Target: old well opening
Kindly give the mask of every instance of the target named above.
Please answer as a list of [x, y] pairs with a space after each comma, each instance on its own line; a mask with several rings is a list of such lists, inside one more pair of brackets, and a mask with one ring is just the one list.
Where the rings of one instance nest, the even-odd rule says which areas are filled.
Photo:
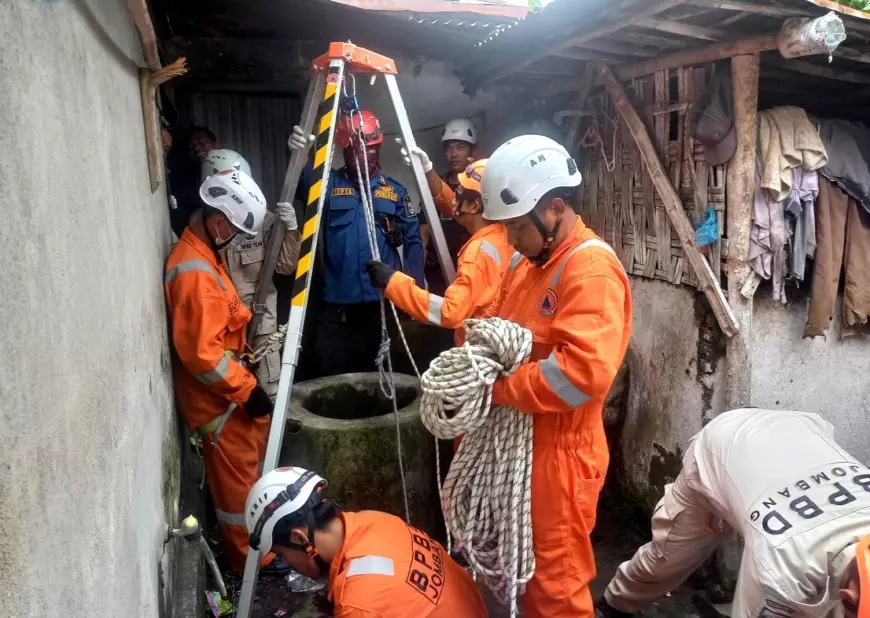
[[[313, 414], [327, 418], [343, 420], [355, 420], [382, 416], [393, 412], [391, 401], [382, 394], [376, 375], [374, 379], [366, 380], [356, 379], [341, 383], [321, 386], [313, 389], [300, 401], [304, 408]], [[397, 403], [400, 410], [413, 402], [417, 395], [416, 389], [412, 386], [396, 384], [395, 387]]]

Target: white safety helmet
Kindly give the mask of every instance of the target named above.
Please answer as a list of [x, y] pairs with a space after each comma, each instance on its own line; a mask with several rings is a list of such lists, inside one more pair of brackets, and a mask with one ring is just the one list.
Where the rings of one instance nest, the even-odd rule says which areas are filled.
[[232, 170], [242, 171], [251, 177], [251, 169], [244, 157], [234, 150], [226, 149], [215, 149], [206, 153], [201, 165], [201, 181], [203, 181], [208, 177], [223, 171]]
[[328, 483], [316, 473], [297, 467], [282, 467], [271, 471], [262, 476], [249, 492], [245, 509], [245, 522], [250, 538], [250, 545], [254, 550], [258, 550], [261, 556], [268, 554], [273, 547], [273, 531], [276, 524], [284, 517], [307, 508], [311, 509], [324, 500], [321, 493]]
[[200, 196], [204, 203], [220, 211], [227, 217], [231, 224], [242, 232], [250, 236], [256, 235], [262, 227], [266, 212], [266, 200], [261, 190], [251, 177], [245, 171], [231, 170], [226, 170], [208, 177], [202, 184], [199, 191]]
[[492, 221], [501, 221], [515, 218], [529, 213], [546, 193], [557, 188], [577, 187], [581, 182], [581, 175], [575, 162], [564, 147], [549, 137], [537, 135], [523, 135], [510, 140], [501, 145], [489, 159], [482, 182], [482, 193], [485, 218]]
[[463, 141], [473, 145], [477, 144], [477, 131], [473, 123], [469, 120], [465, 118], [461, 118], [448, 121], [445, 126], [441, 138], [442, 143], [453, 140]]

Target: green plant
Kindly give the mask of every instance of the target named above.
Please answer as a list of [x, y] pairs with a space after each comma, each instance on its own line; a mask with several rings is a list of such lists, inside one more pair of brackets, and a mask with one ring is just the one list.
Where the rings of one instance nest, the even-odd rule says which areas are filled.
[[862, 11], [866, 12], [870, 12], [870, 0], [837, 0], [837, 2], [845, 6]]

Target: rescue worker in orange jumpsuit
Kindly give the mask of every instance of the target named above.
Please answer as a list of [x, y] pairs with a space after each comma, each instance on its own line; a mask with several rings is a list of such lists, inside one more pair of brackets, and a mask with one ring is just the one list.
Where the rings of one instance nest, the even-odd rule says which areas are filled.
[[[448, 167], [448, 172], [440, 176], [434, 169], [434, 165], [425, 151], [418, 147], [411, 148], [411, 153], [419, 158], [436, 207], [441, 215], [441, 224], [449, 254], [454, 260], [458, 260], [458, 254], [469, 239], [469, 231], [453, 217], [454, 204], [456, 200], [456, 191], [460, 185], [459, 177], [465, 170], [468, 164], [474, 160], [479, 135], [475, 126], [468, 118], [455, 118], [445, 124], [441, 137], [445, 161]], [[430, 290], [439, 295], [445, 295], [447, 287], [436, 257], [425, 250], [429, 241], [429, 227], [425, 212], [422, 208], [419, 217], [424, 250], [426, 257], [426, 281]], [[410, 156], [400, 137], [396, 141], [402, 146], [401, 152], [407, 165], [410, 165]]]
[[486, 618], [488, 613], [479, 590], [470, 575], [452, 560], [441, 545], [424, 533], [409, 526], [396, 516], [373, 511], [343, 512], [321, 493], [328, 483], [316, 473], [295, 467], [268, 471], [254, 486], [248, 498], [245, 513], [252, 548], [258, 549], [262, 556], [272, 550], [282, 556], [300, 572], [311, 577], [329, 576], [329, 595], [335, 606], [334, 617], [341, 618]]
[[[252, 314], [240, 299], [220, 257], [221, 249], [257, 234], [262, 226], [266, 211], [265, 198], [256, 183], [244, 172], [232, 169], [206, 178], [199, 191], [204, 207], [203, 216], [187, 227], [168, 258], [165, 274], [165, 288], [172, 339], [176, 353], [174, 377], [180, 409], [189, 428], [202, 437], [205, 466], [223, 543], [230, 567], [238, 571], [243, 571], [248, 545], [244, 511], [246, 497], [259, 476], [258, 466], [264, 452], [268, 425], [258, 420], [272, 413], [272, 400], [253, 374], [237, 359], [245, 350], [245, 328]], [[274, 555], [267, 555], [261, 562], [265, 573], [287, 571], [286, 563], [271, 565]]]
[[369, 261], [367, 267], [373, 287], [385, 289], [384, 295], [400, 309], [419, 321], [450, 329], [455, 329], [455, 341], [458, 346], [464, 341], [463, 321], [468, 318], [481, 317], [495, 299], [503, 276], [515, 251], [508, 241], [507, 232], [504, 226], [484, 219], [480, 184], [487, 160], [482, 159], [468, 165], [466, 170], [459, 175], [455, 201], [452, 211], [453, 219], [464, 227], [472, 236], [459, 252], [456, 279], [447, 289], [443, 297], [420, 288], [411, 277], [397, 272], [388, 265], [378, 261]]
[[522, 599], [526, 618], [593, 618], [594, 612], [588, 584], [597, 574], [590, 537], [595, 522], [597, 502], [609, 460], [602, 419], [605, 398], [627, 351], [631, 329], [631, 302], [628, 278], [612, 249], [588, 228], [570, 206], [570, 195], [582, 179], [575, 163], [563, 146], [544, 136], [526, 135], [507, 141], [490, 157], [482, 183], [485, 217], [505, 224], [510, 242], [520, 254], [509, 266], [497, 300], [487, 313], [530, 328], [534, 336], [531, 361], [493, 384], [492, 404], [511, 406], [534, 416], [531, 512], [536, 569]]

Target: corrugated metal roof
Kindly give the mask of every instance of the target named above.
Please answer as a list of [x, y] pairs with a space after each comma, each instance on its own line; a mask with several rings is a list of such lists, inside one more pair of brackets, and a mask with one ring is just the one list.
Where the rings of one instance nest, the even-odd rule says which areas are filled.
[[286, 137], [291, 134], [293, 125], [297, 122], [301, 112], [299, 99], [291, 97], [261, 96], [243, 94], [195, 93], [190, 96], [190, 114], [193, 124], [209, 127], [217, 136], [222, 147], [233, 149], [242, 154], [250, 164], [253, 177], [262, 190], [271, 209], [277, 202], [289, 161]]
[[528, 6], [509, 5], [502, 2], [490, 2], [483, 0], [465, 0], [461, 1], [443, 0], [330, 0], [334, 2], [368, 10], [391, 11], [407, 11], [425, 13], [472, 13], [484, 15], [507, 17], [519, 19], [525, 16], [528, 12]]

